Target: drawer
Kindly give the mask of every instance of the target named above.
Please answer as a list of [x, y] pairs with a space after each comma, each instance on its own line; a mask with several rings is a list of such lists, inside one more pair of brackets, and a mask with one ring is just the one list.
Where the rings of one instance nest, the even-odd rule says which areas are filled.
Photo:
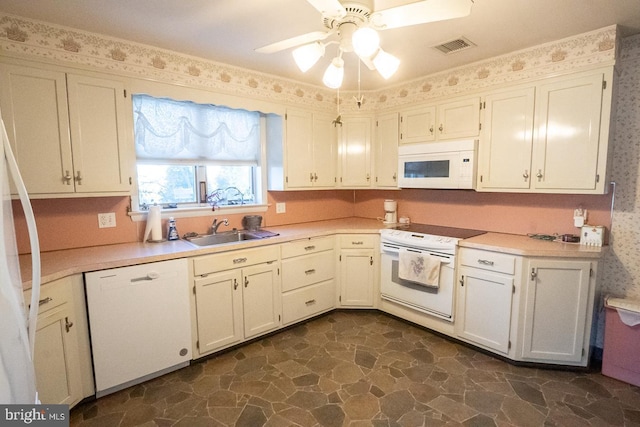
[[284, 243], [281, 246], [282, 259], [303, 255], [329, 250], [334, 248], [334, 236], [329, 237], [323, 237], [300, 240]]
[[466, 248], [461, 248], [459, 252], [460, 260], [460, 264], [471, 267], [478, 268], [501, 273], [513, 275], [515, 273], [516, 257], [512, 255], [488, 251]]
[[299, 288], [315, 283], [328, 280], [334, 278], [335, 267], [334, 250], [329, 250], [318, 253], [291, 258], [282, 261], [282, 288], [283, 292]]
[[376, 247], [378, 239], [378, 235], [369, 235], [355, 234], [353, 235], [340, 235], [340, 247], [343, 249], [357, 249], [361, 248], [372, 249]]
[[[62, 279], [42, 285], [40, 289], [39, 304], [39, 313], [43, 313], [54, 308], [71, 301], [72, 299], [72, 291], [69, 280]], [[31, 290], [24, 291], [24, 300], [26, 305], [30, 307], [31, 295]]]
[[335, 285], [333, 280], [328, 281], [312, 285], [284, 293], [282, 297], [283, 315], [283, 324], [288, 324], [314, 315], [333, 308], [335, 304]]
[[272, 246], [265, 247], [246, 249], [215, 254], [198, 257], [193, 259], [194, 273], [195, 276], [236, 268], [241, 268], [247, 266], [278, 260], [278, 252], [276, 247]]

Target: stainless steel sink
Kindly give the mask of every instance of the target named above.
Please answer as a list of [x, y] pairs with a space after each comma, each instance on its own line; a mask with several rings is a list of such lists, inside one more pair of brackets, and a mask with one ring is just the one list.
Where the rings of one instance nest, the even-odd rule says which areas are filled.
[[229, 231], [220, 233], [196, 236], [186, 238], [187, 241], [198, 246], [209, 246], [242, 241], [258, 239], [261, 237], [240, 231]]

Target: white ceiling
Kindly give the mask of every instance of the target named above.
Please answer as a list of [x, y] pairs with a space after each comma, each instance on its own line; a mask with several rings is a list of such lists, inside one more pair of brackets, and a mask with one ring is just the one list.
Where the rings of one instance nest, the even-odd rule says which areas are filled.
[[[328, 46], [326, 56], [304, 75], [294, 64], [289, 50], [271, 54], [255, 53], [254, 49], [277, 41], [324, 28], [320, 13], [304, 0], [8, 0], [1, 0], [0, 11], [142, 43], [320, 86], [324, 70], [335, 53], [336, 45]], [[473, 62], [615, 24], [619, 24], [624, 36], [640, 33], [640, 0], [475, 0], [470, 16], [458, 19], [389, 30], [380, 33], [382, 49], [402, 59], [399, 71], [388, 81], [362, 66], [361, 89], [376, 89]], [[461, 36], [470, 39], [477, 47], [446, 56], [432, 47]], [[357, 89], [357, 62], [353, 53], [344, 55], [346, 71], [343, 89]], [[379, 10], [414, 2], [409, 0], [375, 0], [375, 9]]]

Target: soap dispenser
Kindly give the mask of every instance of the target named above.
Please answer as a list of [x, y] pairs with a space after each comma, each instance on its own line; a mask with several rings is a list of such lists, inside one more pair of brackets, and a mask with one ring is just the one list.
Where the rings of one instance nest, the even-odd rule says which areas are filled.
[[179, 237], [176, 226], [176, 222], [174, 218], [170, 217], [168, 222], [168, 226], [167, 239], [169, 241], [175, 240], [179, 240]]

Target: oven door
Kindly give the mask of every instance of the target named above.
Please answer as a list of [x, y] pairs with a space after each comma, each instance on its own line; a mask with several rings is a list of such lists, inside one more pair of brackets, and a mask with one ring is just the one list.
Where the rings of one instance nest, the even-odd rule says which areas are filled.
[[388, 300], [448, 321], [453, 321], [454, 270], [455, 262], [455, 256], [427, 250], [411, 249], [413, 251], [424, 253], [442, 258], [439, 277], [439, 288], [424, 287], [402, 279], [398, 278], [399, 258], [399, 253], [401, 246], [382, 242], [381, 247], [381, 298]]

